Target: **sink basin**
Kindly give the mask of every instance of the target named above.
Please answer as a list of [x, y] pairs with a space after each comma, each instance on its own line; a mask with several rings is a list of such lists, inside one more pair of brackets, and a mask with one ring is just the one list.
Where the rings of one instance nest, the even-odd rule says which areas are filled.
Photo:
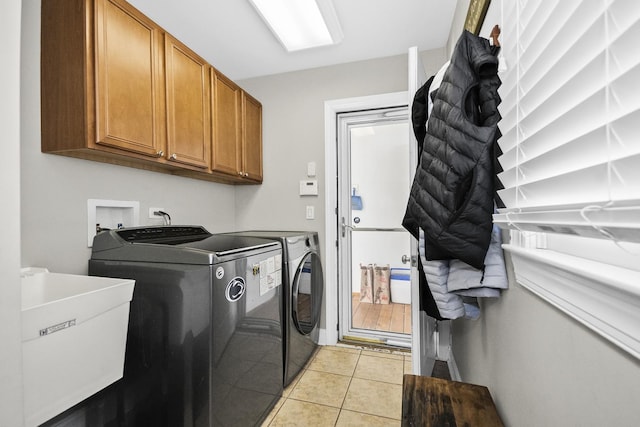
[[25, 421], [27, 426], [38, 425], [80, 402], [122, 377], [124, 362], [124, 355], [128, 325], [129, 305], [133, 294], [134, 280], [51, 273], [44, 269], [30, 268], [22, 270], [22, 336], [24, 401]]

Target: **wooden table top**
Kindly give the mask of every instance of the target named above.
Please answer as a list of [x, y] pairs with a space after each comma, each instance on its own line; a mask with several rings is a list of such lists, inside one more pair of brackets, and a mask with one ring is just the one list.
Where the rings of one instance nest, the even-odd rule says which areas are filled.
[[446, 380], [430, 377], [405, 374], [403, 380], [402, 423], [402, 427], [417, 426], [444, 427], [500, 427], [504, 426], [498, 414], [494, 403], [487, 387], [471, 384]]

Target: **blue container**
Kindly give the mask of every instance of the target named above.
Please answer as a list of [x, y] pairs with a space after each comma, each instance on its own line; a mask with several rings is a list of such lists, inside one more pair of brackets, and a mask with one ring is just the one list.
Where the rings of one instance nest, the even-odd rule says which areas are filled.
[[390, 279], [395, 280], [404, 280], [409, 281], [410, 279], [410, 268], [391, 268], [390, 273]]

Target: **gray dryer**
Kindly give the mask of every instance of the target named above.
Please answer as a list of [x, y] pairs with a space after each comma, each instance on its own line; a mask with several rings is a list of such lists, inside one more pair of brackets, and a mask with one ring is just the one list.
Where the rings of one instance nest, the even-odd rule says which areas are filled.
[[283, 316], [284, 338], [284, 378], [283, 383], [285, 387], [291, 382], [306, 364], [317, 347], [319, 336], [319, 323], [322, 304], [324, 283], [320, 252], [318, 233], [313, 231], [245, 231], [232, 233], [228, 235], [264, 238], [277, 240], [281, 243], [283, 252], [283, 283], [284, 309]]

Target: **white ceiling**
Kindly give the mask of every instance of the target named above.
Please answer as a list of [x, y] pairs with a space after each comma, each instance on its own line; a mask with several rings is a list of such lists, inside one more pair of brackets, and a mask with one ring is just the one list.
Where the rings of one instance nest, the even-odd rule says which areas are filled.
[[129, 2], [174, 36], [184, 43], [230, 78], [235, 80], [382, 57], [392, 56], [406, 53], [409, 47], [417, 46], [421, 51], [442, 48], [446, 44], [457, 2], [453, 0], [334, 0], [334, 6], [344, 34], [344, 40], [338, 45], [288, 53], [276, 39], [247, 0], [129, 0]]

